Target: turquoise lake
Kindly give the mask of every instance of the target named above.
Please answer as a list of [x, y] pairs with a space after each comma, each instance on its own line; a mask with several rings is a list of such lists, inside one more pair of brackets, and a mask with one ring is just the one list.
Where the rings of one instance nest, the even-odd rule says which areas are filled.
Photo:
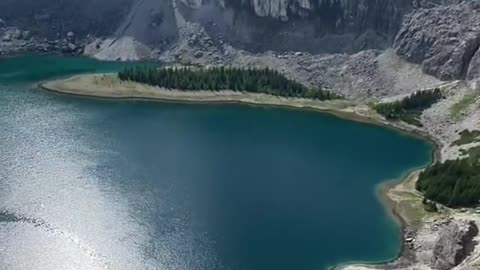
[[376, 191], [380, 183], [400, 177], [410, 170], [426, 164], [431, 160], [432, 146], [427, 142], [382, 127], [355, 122], [316, 112], [240, 105], [182, 104], [139, 101], [118, 101], [77, 97], [51, 93], [36, 89], [39, 81], [79, 73], [117, 71], [127, 64], [99, 62], [87, 59], [52, 56], [22, 56], [0, 60], [0, 269], [76, 269], [248, 270], [322, 270], [343, 262], [378, 262], [393, 259], [400, 250], [400, 229], [379, 201]]

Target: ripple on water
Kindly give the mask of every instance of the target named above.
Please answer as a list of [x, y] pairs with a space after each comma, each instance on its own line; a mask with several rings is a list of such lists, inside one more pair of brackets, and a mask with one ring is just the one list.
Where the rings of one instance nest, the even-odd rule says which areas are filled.
[[0, 261], [3, 269], [180, 269], [192, 268], [182, 266], [182, 261], [175, 257], [179, 252], [170, 247], [186, 247], [181, 252], [197, 253], [188, 248], [193, 238], [184, 232], [164, 234], [156, 241], [152, 241], [155, 233], [151, 226], [143, 221], [141, 209], [148, 208], [149, 201], [133, 190], [129, 193], [105, 183], [105, 178], [115, 177], [114, 168], [109, 169], [101, 168], [104, 158], [119, 156], [115, 151], [98, 148], [98, 138], [92, 138], [88, 127], [83, 126], [85, 112], [65, 113], [74, 109], [69, 103], [53, 104], [52, 99], [42, 100], [36, 103], [32, 100], [39, 96], [26, 94], [20, 99], [20, 95], [10, 95], [8, 100], [0, 100], [0, 121], [5, 128], [0, 134], [1, 161], [0, 210]]
[[[388, 217], [374, 195], [375, 185], [387, 179], [400, 176], [405, 170], [425, 163], [430, 157], [429, 146], [420, 141], [377, 127], [348, 122], [316, 113], [220, 105], [203, 106], [138, 102], [116, 102], [68, 97], [29, 89], [26, 85], [2, 86], [0, 81], [0, 269], [17, 270], [99, 269], [140, 270], [198, 270], [214, 269], [243, 270], [285, 269], [316, 270], [345, 260], [379, 260], [391, 258], [398, 250], [398, 228]], [[49, 58], [46, 75], [39, 69], [27, 82], [48, 78], [52, 74], [67, 74], [77, 69], [80, 64], [74, 61], [61, 65]], [[19, 64], [6, 66], [0, 61], [0, 74], [8, 74], [7, 82], [29, 74], [22, 58]], [[82, 70], [96, 70], [94, 65], [82, 58]], [[37, 59], [33, 59], [32, 69], [38, 67]], [[15, 72], [15, 66], [24, 73]]]

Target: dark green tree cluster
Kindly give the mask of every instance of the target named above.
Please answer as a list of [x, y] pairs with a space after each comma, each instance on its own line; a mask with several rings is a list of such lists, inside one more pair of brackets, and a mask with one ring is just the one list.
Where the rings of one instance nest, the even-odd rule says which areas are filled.
[[376, 104], [374, 108], [377, 112], [385, 117], [389, 120], [401, 120], [411, 124], [417, 125], [421, 125], [418, 119], [422, 112], [427, 109], [440, 100], [443, 96], [440, 89], [437, 88], [432, 90], [418, 91], [403, 99], [402, 100], [393, 102]]
[[135, 67], [133, 68], [127, 68], [117, 74], [120, 79], [126, 81], [133, 81], [166, 88], [171, 89], [190, 91], [207, 90], [215, 91], [228, 90], [268, 94], [285, 97], [301, 97], [322, 100], [337, 99], [342, 97], [334, 93], [314, 87], [308, 87], [292, 80], [288, 79], [276, 71], [267, 68], [263, 69], [244, 69], [228, 67], [200, 68], [164, 68], [142, 67]]
[[420, 191], [424, 193], [426, 199], [438, 202], [450, 207], [474, 206], [479, 204], [480, 196], [480, 162], [469, 159], [461, 159], [457, 160], [450, 160], [443, 163], [437, 163], [431, 166], [421, 173], [415, 187]]

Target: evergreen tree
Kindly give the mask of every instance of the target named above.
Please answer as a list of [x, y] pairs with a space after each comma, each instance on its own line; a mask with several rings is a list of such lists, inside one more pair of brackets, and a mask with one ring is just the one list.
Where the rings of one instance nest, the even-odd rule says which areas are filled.
[[424, 193], [425, 198], [434, 201], [439, 202], [447, 206], [453, 207], [466, 206], [473, 206], [478, 204], [480, 199], [480, 164], [479, 160], [465, 159], [459, 160], [449, 160], [442, 163], [437, 163], [431, 166], [421, 173], [415, 187]]
[[288, 79], [276, 71], [267, 68], [261, 69], [242, 69], [231, 67], [217, 67], [206, 69], [196, 69], [184, 67], [180, 68], [162, 68], [158, 69], [153, 67], [135, 67], [133, 68], [127, 68], [118, 73], [118, 78], [123, 81], [133, 81], [166, 88], [187, 91], [209, 90], [212, 91], [229, 90], [247, 92], [262, 93], [286, 97], [302, 97], [321, 100], [336, 99], [342, 97], [329, 91], [314, 87], [308, 87], [295, 81]]
[[401, 120], [411, 124], [418, 125], [422, 125], [418, 119], [422, 112], [427, 109], [440, 100], [443, 96], [439, 87], [432, 90], [418, 91], [410, 95], [399, 101], [385, 103], [381, 103], [374, 106], [375, 110], [389, 120]]

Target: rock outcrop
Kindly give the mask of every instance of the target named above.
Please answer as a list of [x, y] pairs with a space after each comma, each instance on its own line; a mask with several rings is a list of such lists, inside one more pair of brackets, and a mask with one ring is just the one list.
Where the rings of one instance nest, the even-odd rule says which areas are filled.
[[451, 80], [465, 78], [470, 68], [472, 71], [469, 77], [477, 76], [477, 70], [480, 63], [476, 61], [471, 64], [472, 57], [475, 55], [480, 45], [480, 1], [476, 0], [469, 0], [467, 1], [450, 1], [453, 3], [446, 3], [428, 8], [421, 8], [416, 10], [404, 18], [401, 28], [395, 40], [394, 47], [398, 54], [411, 62], [421, 64], [425, 72], [444, 80]]
[[471, 59], [468, 67], [468, 71], [466, 75], [466, 79], [469, 80], [479, 80], [480, 78], [480, 50], [477, 50]]
[[472, 221], [459, 223], [452, 223], [443, 229], [437, 241], [433, 250], [433, 255], [431, 263], [431, 268], [439, 270], [449, 270], [458, 265], [463, 261], [472, 250], [472, 239], [478, 234], [479, 230], [476, 224]]
[[353, 53], [366, 49], [384, 49], [390, 47], [397, 32], [400, 27], [402, 17], [414, 7], [413, 0], [400, 1], [392, 0], [239, 0], [213, 0], [209, 1], [193, 0], [179, 0], [183, 5], [183, 12], [187, 19], [201, 24], [213, 38], [223, 40], [235, 46], [251, 51], [264, 51], [273, 50], [277, 51], [300, 50], [316, 53], [331, 53], [346, 52]]

